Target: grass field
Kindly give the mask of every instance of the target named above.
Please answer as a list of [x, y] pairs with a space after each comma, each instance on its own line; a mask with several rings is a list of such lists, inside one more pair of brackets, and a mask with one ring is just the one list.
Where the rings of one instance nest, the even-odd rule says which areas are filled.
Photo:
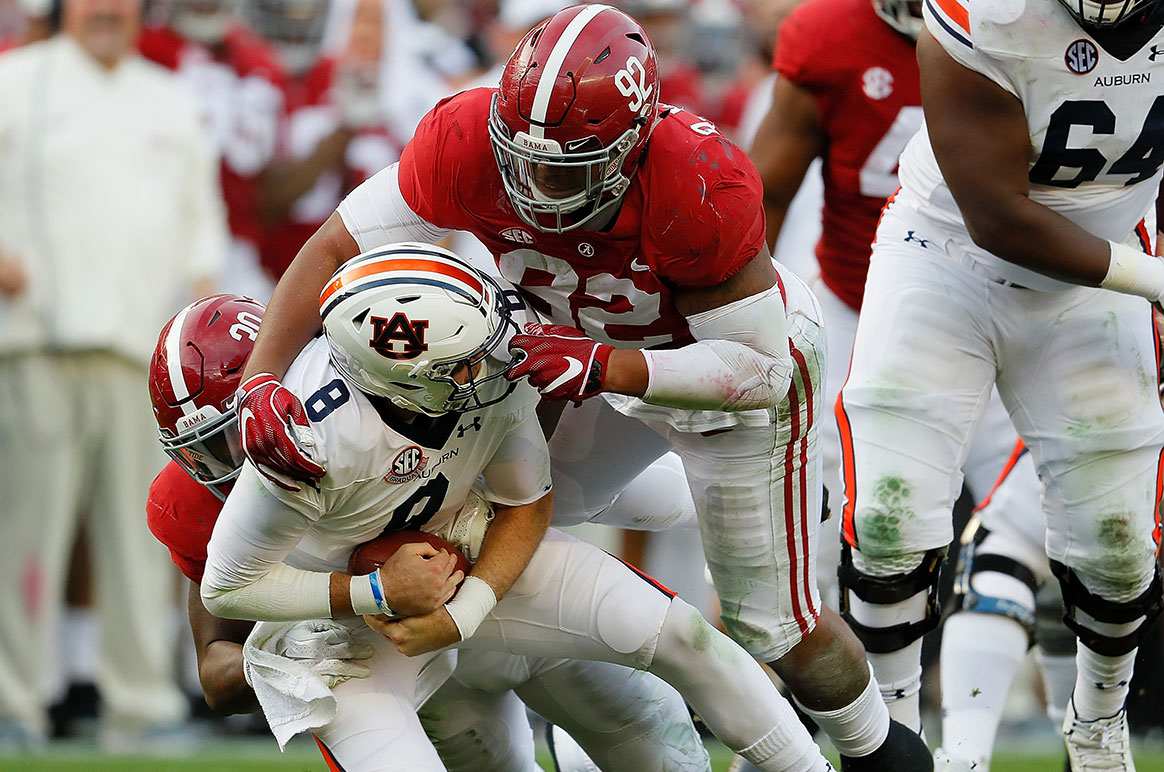
[[[92, 753], [79, 749], [55, 752], [39, 756], [13, 757], [0, 757], [0, 769], [4, 772], [327, 772], [322, 759], [304, 744], [279, 757], [265, 749], [241, 746], [236, 750], [214, 751], [179, 759], [112, 757], [94, 757]], [[992, 765], [992, 772], [1062, 772], [1062, 756], [1053, 752], [1028, 755], [1012, 752], [998, 756]], [[1164, 750], [1137, 751], [1137, 772], [1164, 772]], [[714, 772], [724, 772], [730, 762], [730, 753], [721, 746], [711, 745]], [[544, 754], [540, 760], [546, 770], [552, 769], [548, 756]]]

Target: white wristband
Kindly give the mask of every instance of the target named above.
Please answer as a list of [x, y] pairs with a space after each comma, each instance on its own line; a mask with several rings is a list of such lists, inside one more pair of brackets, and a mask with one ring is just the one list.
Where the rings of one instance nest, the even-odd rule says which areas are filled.
[[463, 581], [455, 597], [444, 606], [456, 625], [461, 635], [461, 640], [465, 640], [472, 636], [485, 618], [496, 605], [498, 600], [491, 586], [479, 578], [469, 575]]
[[1164, 296], [1164, 261], [1157, 257], [1145, 253], [1130, 246], [1110, 241], [1111, 256], [1107, 273], [1100, 283], [1100, 287], [1123, 293], [1144, 297], [1153, 302], [1159, 302]]
[[[383, 598], [378, 580], [378, 572], [365, 575], [351, 576], [349, 591], [351, 603], [354, 612], [360, 615], [367, 614], [372, 615], [385, 614], [393, 616]], [[379, 597], [376, 595], [379, 589]]]

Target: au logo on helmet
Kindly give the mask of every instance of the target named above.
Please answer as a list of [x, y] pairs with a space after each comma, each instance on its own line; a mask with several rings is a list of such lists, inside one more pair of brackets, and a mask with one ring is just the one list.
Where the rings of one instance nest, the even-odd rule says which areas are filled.
[[409, 320], [403, 312], [398, 312], [389, 320], [382, 317], [372, 317], [373, 337], [368, 344], [381, 355], [392, 360], [405, 360], [414, 358], [429, 348], [425, 340], [425, 331], [429, 325], [429, 320]]

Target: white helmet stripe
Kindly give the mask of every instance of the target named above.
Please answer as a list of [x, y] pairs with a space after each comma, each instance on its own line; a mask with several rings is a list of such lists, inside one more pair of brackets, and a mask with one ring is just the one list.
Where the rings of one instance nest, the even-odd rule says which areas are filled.
[[[585, 27], [592, 19], [604, 10], [611, 10], [611, 6], [599, 4], [587, 6], [571, 20], [551, 51], [539, 80], [533, 101], [531, 112], [531, 120], [544, 124], [547, 114], [551, 95], [560, 70], [566, 56]], [[544, 138], [544, 127], [531, 123], [529, 133], [534, 138]]]
[[183, 336], [182, 332], [186, 318], [192, 306], [187, 306], [180, 311], [171, 324], [166, 343], [166, 350], [167, 368], [171, 385], [175, 398], [182, 410], [184, 415], [189, 415], [199, 409], [193, 400], [189, 400], [190, 394], [182, 372], [181, 353]]

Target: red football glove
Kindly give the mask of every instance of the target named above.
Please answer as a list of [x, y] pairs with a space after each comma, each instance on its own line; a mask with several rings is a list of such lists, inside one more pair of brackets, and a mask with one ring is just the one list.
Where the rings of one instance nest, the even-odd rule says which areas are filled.
[[559, 400], [568, 399], [577, 402], [603, 392], [608, 363], [613, 347], [591, 340], [580, 330], [561, 325], [546, 325], [529, 323], [525, 325], [526, 334], [514, 335], [509, 344], [510, 353], [524, 354], [525, 358], [508, 371], [506, 377], [511, 381], [528, 375], [529, 380], [546, 398]]
[[299, 399], [281, 384], [273, 374], [261, 373], [250, 378], [240, 386], [236, 393], [240, 437], [244, 453], [262, 475], [280, 487], [292, 491], [301, 490], [296, 480], [308, 481], [322, 478], [325, 471], [318, 461], [321, 450], [317, 445], [303, 406]]

